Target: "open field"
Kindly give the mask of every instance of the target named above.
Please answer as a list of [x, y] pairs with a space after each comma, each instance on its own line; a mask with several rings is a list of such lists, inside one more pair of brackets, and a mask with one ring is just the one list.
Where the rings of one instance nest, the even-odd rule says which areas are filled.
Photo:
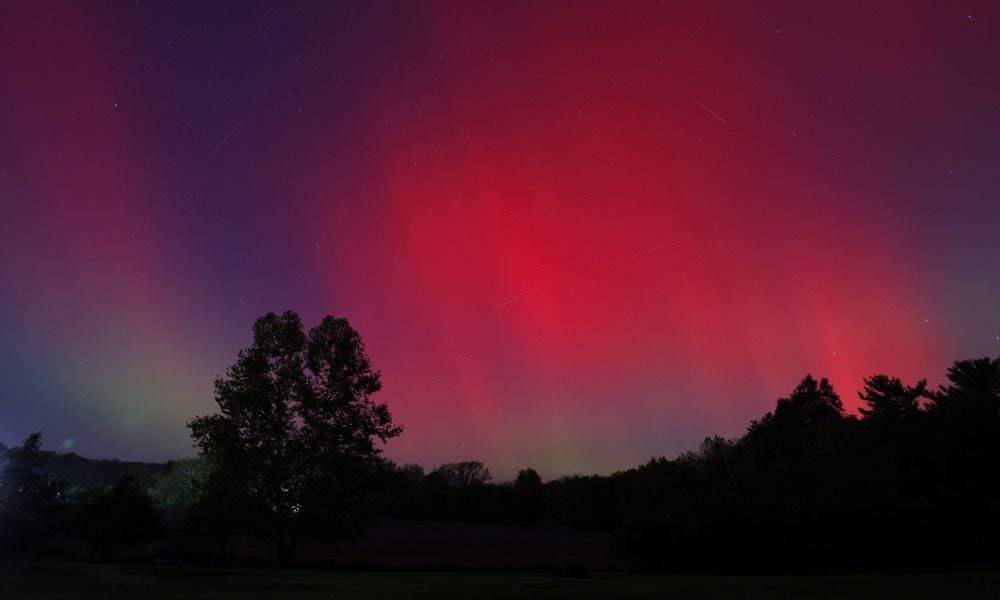
[[[578, 531], [562, 528], [533, 527], [393, 519], [384, 519], [360, 540], [325, 546], [312, 540], [301, 541], [295, 559], [303, 565], [333, 563], [365, 569], [373, 566], [381, 570], [418, 570], [435, 569], [533, 571], [550, 567], [559, 556], [571, 556], [594, 570], [624, 570], [625, 562], [609, 558], [610, 534]], [[231, 536], [228, 556], [243, 564], [266, 563], [274, 559], [272, 545], [248, 536]]]
[[7, 600], [48, 599], [226, 599], [413, 598], [458, 599], [553, 598], [764, 599], [901, 598], [914, 599], [969, 598], [996, 600], [1000, 595], [1000, 573], [821, 576], [743, 576], [599, 575], [584, 579], [561, 579], [542, 574], [447, 572], [361, 572], [90, 564], [82, 563], [11, 563], [0, 565], [0, 598]]

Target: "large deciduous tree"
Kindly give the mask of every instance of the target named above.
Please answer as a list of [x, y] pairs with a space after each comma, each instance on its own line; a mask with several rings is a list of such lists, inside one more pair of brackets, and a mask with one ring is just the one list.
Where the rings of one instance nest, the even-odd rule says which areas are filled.
[[374, 402], [371, 396], [381, 388], [380, 373], [372, 367], [359, 334], [343, 319], [327, 317], [306, 335], [299, 316], [289, 310], [280, 316], [271, 312], [255, 321], [252, 345], [239, 353], [238, 359], [215, 384], [219, 414], [197, 417], [190, 422], [193, 439], [211, 466], [202, 490], [204, 502], [226, 517], [231, 527], [260, 535], [274, 542], [279, 563], [291, 560], [297, 541], [305, 537], [323, 540], [350, 538], [362, 533], [369, 524], [367, 514], [372, 506], [371, 491], [383, 466], [380, 445], [403, 431], [393, 423], [387, 404]]

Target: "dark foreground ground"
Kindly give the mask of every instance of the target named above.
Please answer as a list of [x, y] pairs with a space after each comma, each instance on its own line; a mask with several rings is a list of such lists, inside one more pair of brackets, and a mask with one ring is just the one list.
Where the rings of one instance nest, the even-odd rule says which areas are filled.
[[913, 599], [978, 598], [993, 600], [1000, 598], [1000, 573], [821, 576], [793, 576], [727, 577], [611, 574], [581, 579], [555, 578], [541, 574], [445, 572], [367, 572], [181, 567], [175, 566], [111, 565], [76, 563], [0, 563], [0, 596], [3, 600], [119, 598], [165, 599], [230, 599], [433, 598], [437, 599], [550, 598], [765, 599], [811, 599], [816, 598], [873, 599], [900, 598]]
[[[389, 519], [384, 519], [361, 540], [328, 546], [306, 540], [297, 547], [296, 560], [302, 564], [332, 564], [350, 565], [362, 570], [375, 566], [380, 570], [510, 570], [535, 571], [551, 567], [557, 558], [568, 555], [593, 570], [623, 570], [626, 565], [609, 557], [610, 534], [575, 531], [571, 529]], [[270, 563], [274, 558], [274, 546], [247, 536], [231, 536], [227, 556], [241, 564]]]

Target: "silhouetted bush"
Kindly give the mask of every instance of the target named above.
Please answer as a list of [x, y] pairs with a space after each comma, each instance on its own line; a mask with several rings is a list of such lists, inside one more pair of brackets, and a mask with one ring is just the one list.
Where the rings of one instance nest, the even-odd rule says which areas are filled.
[[79, 538], [87, 544], [104, 560], [114, 560], [122, 550], [158, 539], [164, 533], [153, 501], [140, 489], [135, 478], [127, 476], [112, 485], [89, 490], [83, 497], [71, 516], [72, 527]]
[[0, 454], [0, 555], [22, 555], [44, 544], [56, 533], [59, 517], [64, 507], [63, 497], [65, 486], [48, 477], [41, 469], [41, 433], [33, 433], [18, 447], [7, 449], [4, 456]]

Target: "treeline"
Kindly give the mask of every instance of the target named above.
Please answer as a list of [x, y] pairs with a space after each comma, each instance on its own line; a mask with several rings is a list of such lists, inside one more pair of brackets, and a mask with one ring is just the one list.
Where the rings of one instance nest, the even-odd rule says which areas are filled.
[[89, 548], [92, 555], [108, 561], [119, 557], [121, 551], [161, 538], [164, 532], [158, 512], [152, 500], [132, 471], [147, 472], [139, 463], [119, 463], [115, 461], [91, 461], [70, 455], [68, 463], [82, 469], [83, 473], [72, 473], [74, 480], [108, 474], [102, 467], [112, 464], [122, 465], [113, 484], [81, 486], [57, 479], [45, 470], [54, 466], [65, 469], [66, 461], [52, 460], [53, 453], [41, 450], [41, 433], [33, 433], [18, 447], [8, 449], [0, 458], [0, 556], [26, 555], [55, 541], [60, 541], [65, 552], [74, 545]]
[[36, 467], [53, 480], [65, 483], [70, 493], [76, 490], [83, 490], [108, 485], [128, 477], [135, 479], [136, 484], [143, 489], [147, 489], [154, 484], [172, 468], [171, 463], [148, 463], [133, 461], [123, 461], [115, 459], [88, 459], [71, 452], [63, 453], [42, 450], [38, 453]]
[[948, 384], [932, 392], [923, 380], [911, 386], [884, 374], [865, 379], [860, 418], [845, 416], [841, 401], [828, 382], [807, 377], [772, 411], [750, 425], [746, 434], [737, 440], [709, 439], [698, 451], [671, 461], [659, 459], [615, 477], [624, 503], [616, 537], [616, 548], [631, 560], [660, 568], [787, 569], [841, 567], [890, 567], [984, 561], [1000, 555], [996, 544], [1000, 515], [1000, 360], [982, 359], [958, 361], [948, 370]]
[[379, 513], [384, 517], [391, 518], [469, 522], [511, 525], [540, 525], [544, 519], [543, 484], [537, 472], [530, 468], [521, 470], [513, 482], [494, 483], [488, 470], [483, 463], [476, 461], [444, 464], [426, 474], [418, 464], [399, 467], [389, 464]]
[[[1000, 558], [1000, 371], [1000, 358], [956, 361], [947, 371], [948, 383], [932, 391], [923, 380], [910, 384], [882, 374], [865, 379], [860, 416], [846, 415], [840, 398], [827, 381], [808, 376], [738, 439], [708, 438], [699, 449], [672, 459], [656, 458], [639, 467], [607, 476], [570, 476], [543, 483], [535, 471], [527, 467], [511, 482], [495, 482], [482, 462], [448, 463], [426, 473], [420, 466], [385, 463], [368, 513], [384, 517], [569, 528], [613, 532], [612, 553], [639, 568], [678, 571], [786, 571], [986, 563]], [[217, 521], [195, 510], [207, 468], [203, 458], [177, 461], [144, 482], [128, 476], [117, 484], [84, 489], [70, 487], [43, 471], [52, 460], [40, 449], [40, 439], [33, 435], [22, 446], [8, 450], [0, 481], [0, 552], [21, 551], [67, 531], [106, 557], [163, 532], [151, 513], [154, 504], [162, 515], [172, 515], [171, 528], [209, 531]]]
[[448, 464], [425, 475], [418, 466], [395, 468], [395, 490], [386, 497], [385, 514], [407, 518], [458, 519], [489, 523], [538, 524], [614, 532], [614, 553], [637, 566], [668, 570], [770, 571], [839, 568], [886, 568], [919, 565], [986, 562], [1000, 557], [1000, 391], [1000, 358], [956, 361], [948, 371], [948, 384], [931, 391], [924, 380], [909, 386], [895, 377], [876, 375], [864, 381], [860, 418], [845, 414], [841, 399], [826, 380], [808, 376], [770, 412], [750, 424], [746, 433], [737, 439], [709, 438], [696, 450], [674, 459], [656, 458], [639, 467], [607, 476], [567, 477], [539, 485], [533, 471], [523, 470], [514, 483], [493, 483], [480, 463]]

